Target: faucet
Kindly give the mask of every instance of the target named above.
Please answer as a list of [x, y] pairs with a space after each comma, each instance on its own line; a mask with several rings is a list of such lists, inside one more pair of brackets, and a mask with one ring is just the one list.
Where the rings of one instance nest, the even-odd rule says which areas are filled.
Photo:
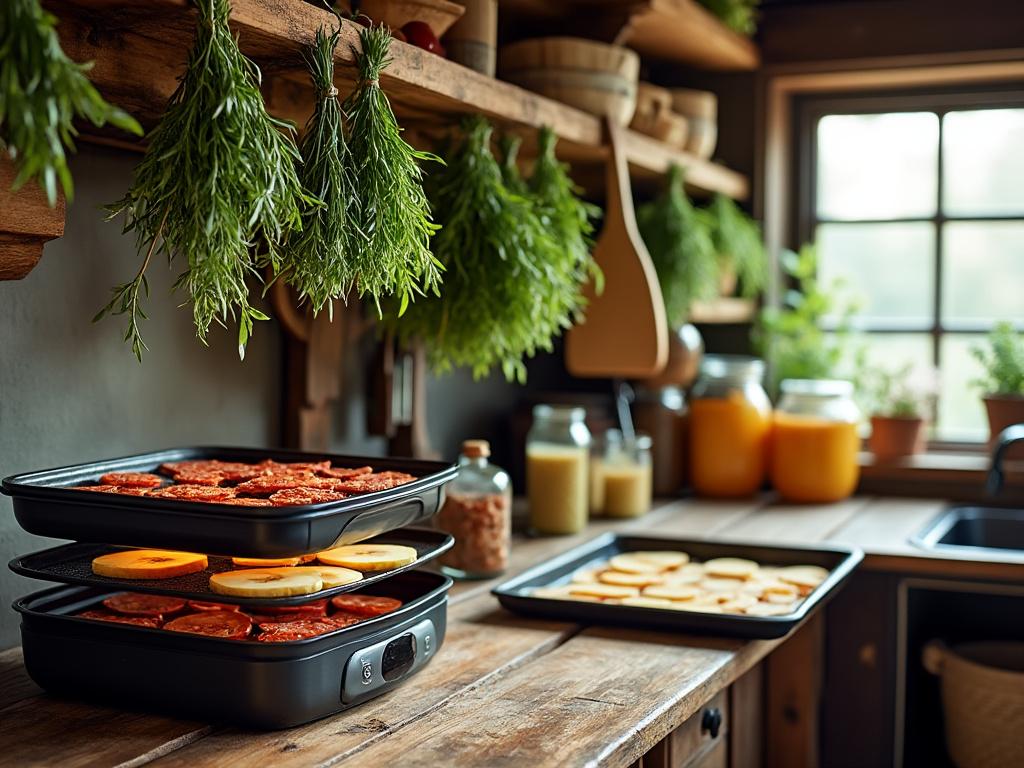
[[1024, 442], [1024, 424], [1016, 424], [1005, 428], [996, 439], [992, 455], [992, 459], [986, 485], [988, 494], [993, 497], [999, 494], [1003, 487], [1004, 477], [1002, 466], [1005, 455], [1010, 446], [1018, 442]]

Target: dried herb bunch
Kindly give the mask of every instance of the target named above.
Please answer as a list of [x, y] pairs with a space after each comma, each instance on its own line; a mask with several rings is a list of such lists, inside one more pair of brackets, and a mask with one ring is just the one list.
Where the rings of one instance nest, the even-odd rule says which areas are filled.
[[663, 295], [670, 327], [676, 328], [685, 323], [693, 301], [713, 297], [717, 291], [718, 267], [715, 249], [705, 222], [687, 197], [684, 186], [684, 173], [680, 167], [674, 165], [670, 168], [666, 189], [657, 199], [637, 208], [637, 221], [641, 235], [654, 263]]
[[62, 50], [55, 28], [57, 19], [42, 9], [38, 0], [5, 0], [0, 5], [0, 145], [14, 161], [18, 172], [13, 187], [16, 191], [30, 180], [37, 180], [46, 194], [50, 207], [57, 205], [58, 183], [69, 201], [73, 196], [73, 182], [67, 163], [67, 150], [73, 151], [76, 132], [72, 121], [78, 116], [97, 126], [109, 124], [140, 136], [143, 129], [130, 115], [106, 102], [85, 76], [91, 64], [78, 64], [69, 59]]
[[149, 295], [145, 272], [154, 254], [164, 254], [171, 264], [178, 256], [188, 262], [173, 288], [189, 291], [198, 338], [204, 343], [211, 323], [225, 324], [237, 317], [239, 353], [242, 357], [255, 320], [268, 318], [250, 304], [247, 278], [268, 264], [275, 272], [281, 267], [279, 245], [288, 233], [301, 228], [303, 208], [320, 203], [304, 194], [294, 168], [299, 154], [289, 134], [293, 127], [268, 115], [259, 89], [260, 71], [242, 54], [228, 25], [229, 0], [200, 0], [194, 44], [185, 71], [159, 125], [150, 133], [148, 150], [125, 197], [110, 207], [112, 217], [125, 214], [125, 231], [136, 231], [140, 251], [146, 250], [142, 264], [134, 279], [113, 289], [114, 297], [95, 319], [111, 314], [129, 316], [125, 337], [140, 360], [144, 346], [137, 322], [145, 316], [140, 305], [140, 292]]
[[515, 194], [524, 195], [528, 193], [527, 185], [520, 172], [518, 165], [518, 155], [522, 142], [521, 137], [505, 134], [500, 138], [499, 147], [503, 182], [507, 188]]
[[384, 26], [374, 26], [360, 31], [361, 50], [358, 54], [359, 83], [343, 107], [349, 119], [349, 132], [356, 196], [359, 201], [358, 227], [367, 240], [353, 252], [353, 266], [360, 296], [372, 296], [381, 315], [381, 299], [388, 296], [397, 297], [401, 316], [415, 296], [438, 292], [442, 266], [430, 251], [430, 238], [439, 228], [431, 219], [429, 202], [423, 190], [420, 161], [441, 161], [436, 155], [416, 150], [404, 141], [387, 97], [379, 85], [380, 74], [389, 64], [390, 33]]
[[492, 126], [481, 117], [466, 120], [463, 139], [436, 182], [436, 211], [444, 227], [434, 239], [434, 252], [448, 270], [443, 297], [418, 300], [394, 327], [403, 343], [419, 338], [425, 344], [432, 366], [440, 373], [456, 367], [469, 367], [478, 379], [499, 366], [508, 380], [525, 381], [524, 357], [534, 355], [538, 349], [551, 350], [553, 337], [572, 323], [566, 307], [576, 307], [578, 288], [568, 289], [553, 269], [561, 257], [558, 245], [531, 200], [509, 191], [503, 180], [501, 167], [490, 149]]
[[763, 289], [767, 280], [767, 256], [763, 243], [759, 225], [752, 219], [732, 200], [724, 194], [717, 193], [704, 213], [721, 268], [734, 270], [739, 279], [742, 295], [748, 298], [756, 297]]
[[363, 246], [360, 233], [355, 224], [358, 219], [357, 200], [351, 170], [351, 160], [344, 132], [343, 115], [334, 84], [334, 55], [341, 32], [328, 33], [320, 27], [313, 44], [304, 52], [317, 96], [315, 109], [307, 124], [300, 146], [302, 161], [298, 171], [301, 184], [307, 193], [323, 201], [323, 207], [309, 207], [303, 214], [301, 232], [291, 234], [284, 252], [286, 279], [297, 291], [301, 300], [308, 300], [315, 314], [333, 299], [346, 298], [355, 280], [354, 252]]

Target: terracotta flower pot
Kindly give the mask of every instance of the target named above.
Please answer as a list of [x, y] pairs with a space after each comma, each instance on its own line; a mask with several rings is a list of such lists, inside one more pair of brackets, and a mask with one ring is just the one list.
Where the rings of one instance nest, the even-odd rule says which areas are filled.
[[925, 448], [925, 420], [920, 418], [871, 416], [872, 429], [868, 444], [877, 461], [888, 461], [921, 453]]
[[[1011, 425], [1024, 423], [1024, 395], [985, 395], [983, 399], [986, 409], [990, 429], [988, 444], [990, 451], [996, 439], [1002, 430]], [[1006, 458], [1015, 460], [1024, 459], [1024, 446], [1017, 446], [1010, 449], [1006, 454]]]

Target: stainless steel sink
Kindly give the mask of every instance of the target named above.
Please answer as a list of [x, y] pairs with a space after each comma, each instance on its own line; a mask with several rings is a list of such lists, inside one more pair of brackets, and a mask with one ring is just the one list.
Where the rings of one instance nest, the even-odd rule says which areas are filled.
[[1001, 560], [1024, 561], [1024, 509], [976, 506], [952, 506], [946, 510], [911, 539], [911, 543], [924, 549], [952, 555], [964, 555], [975, 559], [979, 558]]

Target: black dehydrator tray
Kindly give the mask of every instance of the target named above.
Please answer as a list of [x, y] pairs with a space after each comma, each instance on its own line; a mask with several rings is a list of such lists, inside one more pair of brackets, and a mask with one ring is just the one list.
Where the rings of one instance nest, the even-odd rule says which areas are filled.
[[[448, 463], [421, 460], [317, 454], [282, 450], [220, 447], [186, 447], [15, 475], [3, 479], [2, 491], [12, 497], [16, 520], [27, 532], [61, 539], [171, 549], [221, 555], [271, 558], [300, 555], [358, 541], [431, 518], [441, 506], [444, 486], [455, 477], [458, 468]], [[406, 472], [415, 476], [416, 480], [392, 489], [319, 504], [284, 507], [249, 507], [71, 490], [69, 486], [93, 483], [104, 473], [122, 471], [154, 472], [163, 463], [195, 459], [215, 459], [253, 463], [268, 459], [284, 462], [329, 460], [337, 467], [372, 465], [374, 469]]]
[[354, 706], [394, 688], [425, 665], [438, 651], [445, 635], [447, 595], [452, 580], [433, 573], [412, 570], [366, 588], [365, 593], [396, 597], [406, 603], [395, 611], [325, 635], [293, 642], [271, 643], [215, 638], [79, 618], [71, 615], [95, 606], [109, 591], [88, 587], [62, 586], [35, 593], [13, 603], [22, 618], [21, 630], [25, 665], [33, 680], [49, 691], [97, 700], [123, 708], [157, 711], [185, 717], [265, 729], [286, 728], [315, 720]]
[[374, 537], [371, 543], [404, 545], [416, 548], [418, 556], [414, 563], [387, 571], [365, 572], [361, 581], [310, 594], [275, 598], [251, 598], [222, 595], [209, 589], [209, 577], [215, 573], [246, 568], [232, 564], [231, 558], [210, 556], [207, 570], [168, 579], [117, 579], [94, 575], [91, 565], [95, 557], [127, 548], [100, 544], [76, 543], [59, 546], [15, 558], [9, 564], [10, 569], [23, 576], [46, 581], [90, 586], [109, 591], [126, 591], [168, 595], [189, 599], [236, 604], [247, 607], [295, 605], [347, 592], [361, 591], [366, 587], [420, 566], [451, 548], [454, 542], [450, 535], [430, 529], [407, 528]]
[[[858, 549], [835, 546], [823, 547], [780, 547], [722, 541], [666, 538], [606, 533], [499, 585], [493, 591], [503, 606], [514, 612], [586, 623], [629, 625], [724, 636], [770, 639], [784, 636], [798, 624], [816, 607], [826, 602], [849, 576], [864, 556]], [[567, 584], [577, 570], [607, 560], [620, 553], [641, 550], [672, 550], [687, 552], [693, 560], [701, 562], [718, 557], [735, 557], [753, 560], [763, 565], [816, 565], [829, 569], [830, 575], [790, 614], [766, 617], [695, 612], [537, 597], [529, 595], [532, 588]]]

